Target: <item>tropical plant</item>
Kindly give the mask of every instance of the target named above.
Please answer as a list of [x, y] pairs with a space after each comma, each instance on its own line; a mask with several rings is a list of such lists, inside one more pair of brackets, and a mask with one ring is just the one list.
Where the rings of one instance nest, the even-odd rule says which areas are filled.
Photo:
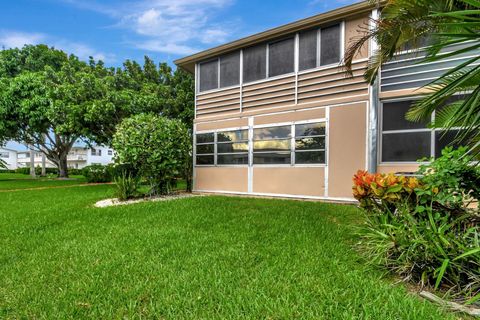
[[[370, 262], [389, 268], [406, 280], [412, 280], [421, 285], [444, 289], [453, 295], [461, 296], [471, 303], [480, 299], [480, 217], [478, 209], [478, 182], [480, 178], [480, 169], [469, 164], [464, 149], [456, 151], [446, 148], [441, 157], [421, 167], [420, 172], [423, 176], [419, 178], [399, 176], [391, 174], [372, 174], [360, 170], [354, 177], [353, 191], [365, 213], [366, 223], [360, 232], [361, 238], [360, 247]], [[477, 203], [477, 208], [470, 206]]]
[[109, 166], [106, 166], [98, 164], [94, 164], [85, 167], [81, 170], [82, 174], [86, 179], [88, 183], [100, 183], [111, 182], [112, 180], [112, 176], [111, 171]]
[[2, 159], [0, 159], [0, 169], [7, 169], [7, 163]]
[[124, 201], [138, 196], [138, 191], [140, 184], [140, 179], [124, 171], [121, 175], [114, 178], [115, 186], [115, 193], [119, 200]]
[[[427, 45], [426, 56], [420, 63], [439, 61], [462, 55], [470, 58], [466, 61], [447, 71], [441, 77], [424, 86], [430, 91], [425, 97], [417, 102], [407, 115], [407, 119], [414, 121], [429, 120], [433, 111], [437, 112], [432, 126], [449, 129], [460, 127], [464, 128], [457, 133], [456, 141], [468, 142], [471, 151], [479, 152], [478, 144], [480, 137], [480, 65], [478, 65], [480, 44], [480, 0], [392, 0], [382, 1], [371, 1], [381, 7], [381, 15], [379, 19], [372, 22], [373, 27], [362, 29], [363, 35], [350, 45], [344, 59], [347, 70], [351, 71], [352, 62], [356, 54], [370, 39], [374, 39], [378, 45], [378, 50], [374, 52], [369, 62], [365, 77], [370, 83], [374, 83], [381, 65], [392, 59], [397, 52], [407, 49], [414, 49]], [[463, 45], [457, 50], [446, 50], [453, 45]], [[455, 95], [460, 95], [460, 99], [450, 99]]]
[[116, 160], [120, 163], [127, 163], [132, 165], [138, 172], [150, 185], [150, 189], [149, 193], [152, 195], [172, 193], [177, 178], [183, 175], [190, 160], [191, 148], [190, 135], [187, 128], [181, 121], [162, 117], [150, 114], [141, 114], [126, 119], [118, 126], [113, 138], [112, 144], [117, 153]]

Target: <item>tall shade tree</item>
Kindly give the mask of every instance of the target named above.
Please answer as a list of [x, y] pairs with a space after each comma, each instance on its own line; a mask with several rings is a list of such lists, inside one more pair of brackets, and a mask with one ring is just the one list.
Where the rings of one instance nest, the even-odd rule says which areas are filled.
[[[450, 129], [458, 127], [463, 128], [456, 137], [456, 141], [469, 144], [471, 152], [478, 152], [478, 142], [480, 138], [480, 65], [478, 65], [480, 44], [480, 0], [388, 0], [386, 1], [373, 1], [381, 10], [381, 15], [379, 19], [371, 22], [374, 27], [362, 29], [364, 35], [355, 40], [349, 47], [344, 58], [347, 69], [351, 72], [352, 62], [357, 53], [371, 38], [378, 42], [379, 48], [370, 59], [368, 68], [364, 77], [371, 83], [375, 82], [381, 66], [392, 59], [397, 52], [409, 49], [414, 51], [418, 48], [427, 46], [426, 57], [420, 63], [439, 61], [462, 55], [472, 58], [447, 71], [440, 77], [425, 86], [429, 92], [423, 99], [419, 100], [407, 114], [407, 119], [412, 121], [429, 120], [432, 113], [436, 111], [433, 127]], [[462, 44], [461, 49], [451, 50], [449, 46]], [[451, 99], [456, 95], [461, 99]]]
[[59, 168], [59, 177], [68, 177], [67, 156], [75, 142], [79, 140], [101, 144], [110, 144], [116, 125], [125, 118], [135, 114], [150, 113], [160, 114], [172, 118], [179, 118], [190, 126], [193, 119], [193, 81], [190, 76], [180, 71], [174, 71], [164, 63], [157, 66], [147, 56], [143, 66], [134, 61], [126, 61], [122, 68], [106, 68], [102, 62], [91, 59], [88, 63], [83, 62], [73, 55], [68, 56], [61, 51], [42, 45], [0, 51], [0, 143], [10, 139], [24, 142], [43, 154]]

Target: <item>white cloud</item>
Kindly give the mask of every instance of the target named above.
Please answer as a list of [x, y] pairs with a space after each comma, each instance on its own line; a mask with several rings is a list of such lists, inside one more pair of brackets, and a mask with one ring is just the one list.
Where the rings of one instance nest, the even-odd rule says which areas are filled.
[[87, 60], [91, 56], [95, 59], [110, 63], [115, 61], [115, 55], [102, 52], [95, 49], [85, 44], [77, 42], [72, 42], [64, 39], [60, 39], [55, 37], [40, 33], [31, 33], [7, 30], [0, 31], [0, 47], [9, 48], [21, 48], [25, 45], [33, 45], [43, 43], [64, 51], [69, 54], [73, 54], [77, 56], [82, 60]]
[[216, 16], [226, 7], [230, 5], [234, 0], [146, 0], [130, 2], [115, 2], [115, 5], [106, 6], [105, 3], [100, 4], [93, 0], [59, 0], [82, 9], [91, 10], [109, 16], [117, 21], [116, 26], [131, 31], [141, 39], [126, 41], [135, 47], [146, 50], [180, 55], [191, 54], [203, 47], [223, 43], [231, 36], [231, 30], [235, 28], [232, 22], [220, 25], [214, 21]]
[[44, 34], [36, 33], [29, 33], [13, 31], [0, 31], [0, 47], [11, 48], [20, 48], [27, 44], [36, 44], [40, 43], [46, 39], [46, 37]]

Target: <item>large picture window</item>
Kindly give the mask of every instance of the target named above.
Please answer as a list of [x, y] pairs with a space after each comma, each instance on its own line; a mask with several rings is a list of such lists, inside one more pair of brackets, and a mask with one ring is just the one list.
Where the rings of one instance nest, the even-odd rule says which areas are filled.
[[411, 107], [414, 101], [399, 101], [397, 102], [386, 102], [382, 104], [381, 162], [415, 162], [421, 158], [439, 157], [443, 149], [447, 146], [451, 145], [455, 147], [456, 145], [452, 144], [459, 130], [446, 131], [439, 129], [433, 130], [428, 127], [426, 122], [411, 122], [405, 119], [406, 114]]
[[325, 142], [325, 123], [313, 123], [309, 124], [297, 124], [295, 127], [295, 163], [298, 164], [325, 163], [325, 151], [326, 147]]
[[233, 131], [217, 132], [217, 165], [248, 165], [248, 130], [237, 130]]
[[291, 164], [291, 125], [283, 126], [254, 129], [253, 136], [253, 164]]
[[214, 157], [215, 151], [215, 140], [214, 133], [206, 133], [202, 134], [196, 134], [196, 165], [214, 165], [215, 163]]

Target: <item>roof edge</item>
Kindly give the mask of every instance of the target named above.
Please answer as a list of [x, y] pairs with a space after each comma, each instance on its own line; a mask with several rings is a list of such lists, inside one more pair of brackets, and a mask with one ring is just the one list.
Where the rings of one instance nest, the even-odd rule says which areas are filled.
[[366, 0], [319, 14], [299, 20], [277, 27], [270, 29], [223, 44], [176, 60], [174, 62], [177, 66], [185, 70], [193, 73], [195, 68], [191, 66], [199, 61], [229, 52], [240, 48], [256, 44], [272, 38], [312, 27], [316, 25], [320, 22], [325, 23], [331, 22], [337, 19], [357, 15], [368, 11], [376, 7], [370, 0]]

